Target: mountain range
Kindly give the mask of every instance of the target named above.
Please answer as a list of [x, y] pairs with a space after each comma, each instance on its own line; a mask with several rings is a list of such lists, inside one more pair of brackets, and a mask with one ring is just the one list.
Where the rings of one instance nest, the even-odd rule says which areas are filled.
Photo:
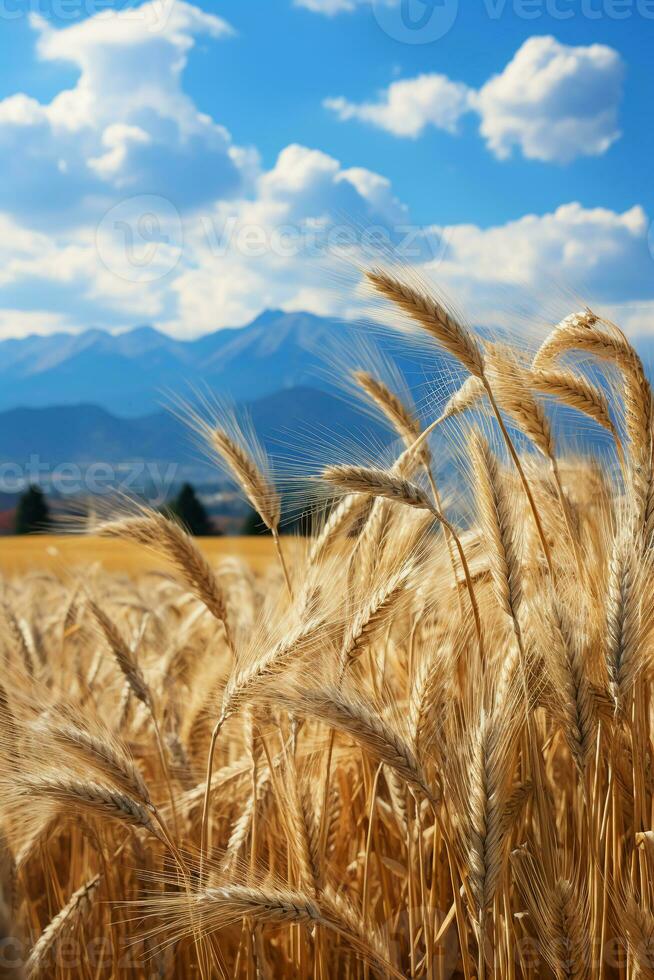
[[[344, 398], [330, 380], [330, 363], [357, 367], [357, 327], [309, 314], [266, 311], [244, 328], [226, 329], [189, 341], [174, 339], [146, 325], [115, 336], [96, 329], [75, 335], [58, 334], [0, 341], [0, 494], [7, 489], [5, 475], [14, 475], [16, 465], [25, 469], [32, 456], [47, 474], [66, 463], [82, 469], [99, 462], [111, 465], [116, 473], [128, 463], [139, 462], [161, 468], [174, 463], [175, 483], [185, 479], [207, 483], [216, 481], [217, 473], [188, 426], [171, 411], [176, 399], [190, 402], [225, 397], [245, 408], [264, 447], [292, 473], [301, 458], [313, 457], [313, 471], [322, 461], [321, 448], [331, 447], [339, 457], [338, 446], [347, 440], [380, 446], [391, 439], [387, 429]], [[446, 361], [432, 350], [426, 359], [397, 341], [385, 340], [381, 344], [399, 365], [418, 403], [438, 391], [444, 395], [443, 378], [451, 389], [452, 378]], [[637, 345], [647, 366], [654, 361], [652, 341], [647, 338]]]
[[35, 473], [46, 486], [66, 465], [79, 474], [95, 463], [109, 463], [118, 482], [130, 463], [145, 463], [151, 468], [138, 479], [145, 481], [153, 466], [159, 475], [173, 463], [175, 484], [186, 478], [202, 484], [218, 480], [218, 473], [187, 423], [179, 419], [174, 409], [177, 398], [190, 403], [224, 397], [244, 409], [265, 449], [291, 469], [315, 442], [332, 445], [360, 431], [362, 439], [383, 443], [390, 437], [381, 424], [363, 415], [330, 384], [324, 360], [329, 350], [342, 349], [353, 329], [344, 324], [308, 314], [267, 311], [245, 328], [221, 330], [193, 341], [176, 340], [146, 326], [116, 336], [92, 329], [77, 335], [58, 334], [0, 341], [0, 493], [14, 482], [17, 464], [30, 480]]
[[302, 313], [267, 311], [247, 326], [239, 329], [223, 329], [191, 341], [176, 340], [146, 325], [115, 336], [97, 328], [74, 335], [61, 333], [0, 341], [0, 410], [18, 407], [36, 408], [93, 403], [120, 417], [136, 417], [157, 411], [173, 395], [189, 398], [192, 392], [212, 391], [242, 403], [299, 385], [324, 386], [320, 378], [325, 348], [335, 345], [350, 329], [340, 322]]
[[[159, 475], [170, 462], [177, 466], [175, 479], [215, 480], [218, 475], [209, 450], [195, 433], [190, 423], [170, 412], [162, 411], [135, 418], [121, 418], [96, 405], [82, 404], [74, 406], [54, 406], [47, 408], [15, 408], [0, 413], [0, 489], [5, 475], [15, 481], [15, 464], [26, 467], [41, 465], [45, 483], [54, 474], [65, 485], [67, 468], [72, 467], [74, 473], [84, 472], [98, 462], [107, 463], [117, 471], [121, 467], [125, 472], [135, 463], [144, 462], [152, 464]], [[328, 392], [306, 386], [296, 386], [241, 405], [262, 447], [291, 471], [301, 458], [318, 463], [322, 460], [319, 446], [334, 447], [358, 431], [362, 439], [380, 445], [389, 440], [388, 433], [381, 424], [357, 411], [354, 406]], [[314, 437], [313, 447], [307, 451], [307, 435]], [[140, 479], [147, 478], [147, 472], [142, 472]]]

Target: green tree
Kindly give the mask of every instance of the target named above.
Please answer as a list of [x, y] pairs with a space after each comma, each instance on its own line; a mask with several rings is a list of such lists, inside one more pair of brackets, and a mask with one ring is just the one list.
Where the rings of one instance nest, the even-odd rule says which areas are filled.
[[262, 520], [259, 514], [254, 509], [250, 509], [247, 516], [244, 520], [240, 533], [244, 536], [261, 535], [270, 535], [271, 532]]
[[[310, 513], [294, 513], [288, 505], [288, 499], [282, 499], [281, 506], [282, 511], [279, 528], [280, 535], [290, 535], [294, 534], [309, 535], [311, 526]], [[240, 534], [244, 536], [261, 535], [271, 535], [270, 531], [256, 511], [252, 507], [245, 518], [241, 527]]]
[[15, 534], [27, 534], [47, 530], [50, 526], [50, 513], [44, 493], [37, 485], [31, 484], [19, 499], [15, 517]]
[[167, 508], [168, 512], [179, 520], [193, 535], [204, 536], [212, 534], [212, 527], [206, 509], [198, 498], [194, 489], [190, 483], [184, 483], [177, 496]]

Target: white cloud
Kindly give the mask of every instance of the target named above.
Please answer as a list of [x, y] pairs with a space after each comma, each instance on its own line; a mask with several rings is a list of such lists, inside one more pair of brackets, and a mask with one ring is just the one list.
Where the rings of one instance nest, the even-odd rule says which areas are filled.
[[[614, 309], [628, 300], [639, 303], [654, 297], [654, 260], [647, 245], [648, 217], [639, 205], [620, 214], [605, 208], [587, 208], [573, 202], [544, 215], [531, 214], [502, 225], [483, 229], [475, 225], [440, 226], [431, 229], [433, 234], [441, 236], [445, 244], [441, 262], [425, 267], [435, 279], [458, 300], [474, 319], [490, 326], [509, 326], [511, 318], [506, 306], [524, 299], [526, 308], [548, 285], [556, 292], [571, 295]], [[635, 321], [631, 313], [626, 326], [633, 326]]]
[[429, 126], [455, 133], [460, 117], [470, 109], [471, 90], [464, 84], [450, 81], [446, 76], [439, 74], [424, 74], [412, 79], [393, 82], [381, 95], [379, 101], [356, 104], [342, 98], [326, 99], [323, 104], [343, 121], [354, 119], [372, 124], [400, 137], [417, 137]]
[[106, 150], [101, 157], [89, 158], [88, 165], [93, 170], [102, 178], [111, 178], [125, 168], [130, 143], [135, 144], [148, 145], [151, 141], [149, 134], [138, 126], [132, 126], [122, 123], [114, 123], [106, 128], [102, 134], [102, 143]]
[[481, 120], [480, 130], [492, 152], [500, 159], [506, 159], [516, 147], [529, 159], [566, 162], [582, 155], [601, 155], [619, 138], [618, 109], [622, 93], [623, 67], [619, 54], [607, 46], [596, 44], [586, 47], [569, 47], [548, 36], [530, 38], [522, 46], [502, 73], [490, 79], [478, 92], [475, 101]]
[[96, 128], [147, 110], [156, 110], [166, 118], [175, 119], [182, 135], [189, 135], [207, 124], [208, 118], [198, 113], [190, 99], [181, 91], [180, 78], [196, 36], [225, 37], [233, 32], [227, 22], [182, 0], [152, 0], [139, 6], [100, 14], [63, 29], [54, 29], [39, 15], [31, 15], [32, 26], [38, 32], [37, 53], [44, 61], [66, 61], [79, 67], [81, 75], [75, 87], [58, 95], [48, 107], [48, 114], [54, 126], [75, 130], [87, 126]]
[[[405, 262], [419, 265], [484, 323], [502, 320], [502, 292], [535, 290], [547, 275], [613, 307], [631, 310], [629, 323], [644, 323], [643, 310], [654, 302], [653, 263], [647, 248], [647, 219], [639, 206], [622, 214], [572, 203], [546, 215], [530, 215], [491, 229], [465, 225], [412, 229], [408, 212], [385, 177], [362, 167], [346, 167], [325, 152], [295, 144], [282, 149], [274, 166], [263, 171], [256, 149], [236, 146], [220, 123], [200, 112], [183, 88], [183, 69], [198, 33], [222, 38], [229, 32], [225, 23], [179, 0], [168, 9], [155, 2], [57, 31], [35, 20], [40, 57], [70, 61], [79, 69], [78, 81], [46, 104], [20, 93], [0, 101], [0, 144], [6, 171], [0, 193], [0, 336], [97, 326], [114, 329], [145, 321], [184, 337], [247, 322], [267, 306], [345, 316], [363, 310], [365, 301], [354, 288], [358, 267], [400, 251]], [[426, 124], [452, 128], [467, 105], [468, 90], [440, 77], [413, 85], [400, 84], [379, 108], [384, 123], [413, 136]], [[158, 11], [158, 30], [147, 26]]]
[[295, 6], [304, 8], [316, 13], [332, 16], [339, 13], [348, 12], [352, 12], [359, 6], [370, 2], [370, 0], [295, 0]]
[[492, 153], [500, 159], [507, 159], [516, 147], [526, 158], [545, 161], [568, 162], [579, 156], [602, 155], [619, 137], [618, 116], [624, 69], [619, 53], [606, 46], [569, 47], [548, 36], [528, 38], [501, 73], [493, 77], [477, 91], [435, 72], [394, 82], [373, 102], [354, 103], [342, 97], [326, 99], [323, 104], [343, 121], [354, 119], [372, 124], [399, 137], [417, 138], [429, 126], [455, 133], [461, 116], [472, 109], [480, 117], [480, 131]]
[[391, 244], [395, 230], [408, 223], [407, 211], [394, 196], [388, 180], [363, 168], [343, 169], [338, 161], [323, 152], [292, 144], [281, 152], [272, 170], [260, 174], [253, 198], [220, 203], [200, 222], [185, 225], [185, 258], [172, 287], [178, 298], [176, 316], [164, 326], [178, 336], [246, 322], [266, 307], [343, 315], [353, 300], [349, 289], [335, 287], [335, 268], [342, 273], [350, 258], [376, 246], [377, 238], [366, 240], [367, 231], [374, 228]]
[[27, 311], [18, 309], [14, 310], [0, 307], [0, 338], [11, 337], [24, 337], [36, 334], [45, 336], [60, 332], [70, 332], [70, 326], [68, 318], [64, 315], [41, 310], [31, 310]]
[[0, 208], [21, 216], [29, 223], [42, 227], [73, 226], [84, 221], [104, 203], [105, 210], [115, 199], [115, 190], [175, 196], [178, 207], [192, 207], [215, 196], [239, 193], [246, 174], [227, 130], [200, 112], [183, 90], [182, 75], [197, 34], [222, 39], [232, 32], [226, 21], [180, 0], [153, 0], [138, 7], [102, 13], [63, 29], [52, 28], [40, 15], [29, 18], [36, 35], [36, 51], [41, 60], [70, 63], [80, 71], [76, 85], [60, 92], [47, 104], [20, 93], [0, 101], [0, 145], [5, 167], [0, 194]]
[[[336, 235], [330, 251], [323, 248], [341, 212], [340, 193], [350, 179], [335, 161], [297, 146], [283, 152], [272, 171], [260, 178], [256, 199], [216, 206], [209, 231], [206, 227], [187, 228], [188, 251], [173, 285], [178, 300], [175, 316], [163, 326], [178, 335], [246, 322], [267, 306], [349, 317], [367, 312], [369, 297], [356, 289], [356, 267], [390, 258], [386, 250], [364, 241], [365, 219], [348, 225], [354, 236], [341, 242]], [[587, 208], [573, 202], [544, 215], [528, 215], [505, 224], [483, 229], [474, 225], [436, 226], [416, 231], [419, 254], [413, 260], [420, 271], [453, 298], [476, 322], [490, 326], [515, 327], [514, 312], [520, 306], [545, 316], [567, 313], [578, 302], [591, 301], [610, 313], [619, 309], [623, 324], [630, 329], [643, 329], [645, 312], [654, 301], [654, 262], [647, 243], [648, 218], [639, 205], [621, 213], [603, 208]], [[407, 215], [397, 203], [394, 220], [386, 216], [384, 227], [398, 228]], [[359, 201], [371, 208], [367, 222], [379, 220], [379, 212], [370, 196]], [[375, 175], [368, 175], [360, 186], [376, 189]], [[541, 305], [544, 289], [560, 298], [558, 304], [548, 295], [544, 309]], [[348, 277], [347, 270], [353, 267], [355, 275]]]

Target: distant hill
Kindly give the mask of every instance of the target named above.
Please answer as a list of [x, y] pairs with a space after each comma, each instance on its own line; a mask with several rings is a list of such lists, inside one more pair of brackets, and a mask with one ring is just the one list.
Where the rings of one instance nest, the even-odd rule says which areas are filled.
[[251, 401], [274, 392], [299, 386], [322, 387], [322, 351], [340, 340], [349, 328], [339, 322], [302, 313], [267, 311], [243, 329], [224, 329], [192, 341], [178, 341], [146, 326], [116, 336], [94, 329], [77, 335], [61, 334], [0, 341], [0, 409], [93, 403], [120, 417], [135, 417], [156, 411], [173, 394], [187, 396], [193, 391], [211, 390], [238, 401]]
[[[176, 464], [175, 483], [185, 479], [204, 481], [216, 480], [217, 472], [208, 455], [189, 426], [170, 413], [163, 411], [132, 419], [118, 417], [96, 405], [84, 405], [10, 409], [0, 413], [0, 491], [6, 488], [6, 474], [12, 479], [13, 468], [6, 469], [6, 463], [27, 468], [31, 458], [41, 464], [44, 480], [70, 463], [84, 471], [90, 464], [102, 462], [118, 469], [134, 461], [157, 464], [160, 472], [168, 464]], [[319, 451], [320, 445], [332, 448], [357, 432], [362, 440], [383, 444], [391, 438], [382, 426], [333, 394], [303, 385], [271, 394], [242, 406], [265, 449], [287, 470], [302, 462], [314, 470], [324, 461]], [[311, 447], [307, 456], [307, 442]]]
[[[285, 475], [296, 473], [301, 460], [304, 472], [316, 472], [328, 456], [341, 460], [343, 444], [382, 445], [391, 440], [387, 429], [341, 398], [329, 382], [325, 362], [334, 351], [343, 365], [358, 366], [356, 327], [305, 313], [265, 312], [243, 329], [224, 329], [193, 341], [177, 341], [146, 326], [115, 336], [100, 330], [0, 341], [0, 507], [9, 504], [3, 496], [13, 463], [25, 469], [31, 456], [50, 471], [67, 463], [83, 467], [102, 461], [118, 468], [132, 461], [175, 467], [176, 481], [187, 479], [207, 483], [216, 481], [216, 471], [186, 425], [161, 408], [177, 396], [193, 401], [194, 395], [227, 396], [248, 410], [259, 438]], [[381, 342], [398, 363], [420, 407], [431, 415], [456, 382], [450, 363], [436, 349], [416, 350], [398, 337]], [[573, 441], [602, 441], [602, 436], [574, 415], [567, 430]], [[647, 337], [637, 344], [648, 370], [654, 363], [654, 344]]]

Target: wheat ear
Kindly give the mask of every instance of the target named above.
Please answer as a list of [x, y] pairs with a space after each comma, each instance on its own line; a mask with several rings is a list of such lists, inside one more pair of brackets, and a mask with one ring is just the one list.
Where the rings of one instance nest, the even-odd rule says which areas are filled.
[[530, 384], [540, 393], [554, 397], [570, 407], [586, 415], [615, 436], [616, 432], [610, 413], [608, 399], [600, 389], [581, 374], [565, 368], [551, 368], [532, 371], [529, 377]]
[[584, 567], [570, 511], [570, 507], [565, 495], [560, 475], [551, 424], [542, 405], [534, 396], [531, 389], [529, 370], [523, 366], [514, 352], [504, 344], [490, 344], [486, 346], [487, 360], [490, 366], [492, 383], [501, 407], [513, 420], [548, 460], [568, 537], [571, 542], [579, 574], [583, 574]]
[[223, 726], [238, 704], [256, 685], [280, 672], [295, 657], [303, 650], [315, 643], [318, 637], [323, 636], [324, 625], [322, 621], [313, 619], [302, 624], [244, 668], [235, 667], [225, 687], [220, 715], [212, 731], [207, 759], [205, 788], [201, 826], [200, 858], [201, 878], [207, 838], [213, 767], [216, 744]]
[[[327, 467], [322, 474], [324, 479], [350, 493], [361, 493], [385, 498], [402, 504], [431, 512], [435, 518], [450, 534], [455, 544], [463, 570], [475, 622], [479, 648], [480, 660], [484, 661], [484, 642], [480, 615], [467, 559], [457, 531], [445, 516], [436, 508], [427, 495], [418, 485], [396, 474], [398, 470], [399, 459], [392, 471], [375, 468], [342, 465]], [[414, 451], [412, 446], [402, 455], [409, 456]]]
[[[408, 285], [380, 270], [367, 273], [368, 280], [384, 295], [412, 317], [445, 348], [466, 367], [470, 374], [478, 378], [482, 383], [525, 492], [550, 574], [554, 571], [550, 551], [533, 494], [517, 452], [505, 424], [486, 372], [482, 349], [470, 332], [447, 312], [443, 306], [432, 297]], [[423, 440], [428, 430], [424, 430], [418, 440]], [[654, 518], [654, 504], [653, 500], [653, 522]], [[417, 447], [418, 439], [413, 448]]]
[[344, 497], [332, 508], [320, 532], [312, 541], [307, 558], [307, 566], [311, 567], [317, 565], [327, 552], [338, 536], [346, 531], [362, 517], [370, 506], [370, 502], [356, 493]]
[[292, 598], [293, 590], [279, 535], [279, 524], [281, 517], [281, 503], [278, 493], [247, 451], [223, 429], [215, 428], [210, 433], [210, 442], [216, 452], [222, 458], [250, 502], [272, 534], [279, 561], [289, 594]]
[[406, 593], [409, 578], [415, 569], [415, 560], [411, 558], [392, 575], [377, 588], [373, 592], [351, 620], [346, 631], [340, 651], [340, 673], [341, 679], [349, 666], [369, 640], [394, 614]]
[[63, 749], [77, 756], [82, 760], [95, 766], [110, 780], [135, 798], [141, 801], [146, 808], [154, 810], [149, 791], [141, 774], [133, 760], [124, 752], [110, 742], [83, 729], [71, 724], [53, 724], [46, 729], [47, 736]]
[[485, 942], [485, 927], [487, 912], [498, 887], [509, 833], [512, 828], [508, 813], [509, 764], [511, 760], [512, 742], [501, 710], [496, 714], [489, 716], [482, 710], [473, 740], [469, 778], [468, 862], [470, 870], [470, 886], [475, 899], [479, 937], [479, 977], [484, 974]]
[[192, 591], [206, 606], [215, 617], [227, 625], [225, 598], [222, 590], [209, 564], [189, 534], [176, 522], [156, 513], [149, 513], [116, 521], [106, 522], [98, 527], [96, 533], [101, 536], [114, 537], [141, 544], [164, 555], [172, 562]]
[[448, 419], [461, 414], [469, 409], [477, 406], [485, 394], [486, 390], [484, 383], [480, 378], [474, 375], [470, 375], [451, 396], [446, 403], [435, 424], [440, 424]]
[[548, 624], [550, 633], [544, 645], [547, 651], [545, 659], [551, 663], [557, 699], [555, 707], [564, 720], [564, 731], [573, 758], [581, 775], [585, 774], [596, 743], [597, 723], [597, 711], [578, 638], [574, 634], [558, 598], [554, 596], [551, 603], [551, 617]]
[[289, 695], [283, 691], [275, 691], [270, 695], [276, 704], [286, 707], [295, 713], [309, 716], [351, 737], [378, 762], [382, 762], [391, 768], [435, 805], [439, 803], [440, 793], [430, 786], [409, 745], [376, 713], [370, 710], [362, 703], [349, 700], [338, 687], [326, 687], [321, 689], [305, 690], [298, 696]]
[[517, 624], [517, 617], [522, 595], [521, 573], [509, 500], [501, 483], [498, 462], [485, 439], [474, 429], [469, 436], [469, 452], [473, 467], [474, 481], [480, 526], [488, 543], [487, 552], [497, 601], [513, 624]]
[[28, 643], [24, 632], [9, 603], [3, 599], [0, 602], [11, 639], [16, 646], [21, 657], [27, 675], [31, 678], [34, 676], [34, 665], [32, 652]]
[[137, 665], [131, 650], [113, 621], [95, 601], [89, 598], [88, 601], [90, 609], [98, 623], [117, 664], [134, 696], [150, 710], [152, 709], [152, 697], [148, 686], [143, 675]]
[[[369, 373], [362, 371], [355, 371], [353, 377], [372, 402], [378, 407], [395, 429], [407, 448], [411, 447], [420, 436], [422, 429], [419, 419], [389, 387]], [[415, 455], [421, 463], [429, 482], [434, 501], [440, 512], [443, 508], [440, 493], [433, 474], [431, 453], [427, 443], [423, 442]], [[445, 533], [454, 584], [456, 589], [457, 572], [450, 532], [445, 528]], [[478, 378], [471, 376], [470, 380], [474, 380], [480, 383]]]
[[353, 946], [361, 955], [375, 963], [383, 972], [387, 972], [401, 980], [401, 975], [389, 962], [386, 954], [374, 938], [365, 934], [356, 916], [348, 910], [344, 903], [326, 890], [317, 900], [304, 892], [278, 887], [256, 887], [234, 884], [223, 885], [194, 892], [190, 897], [170, 895], [152, 898], [146, 903], [148, 910], [170, 920], [182, 935], [193, 922], [198, 923], [201, 931], [208, 934], [222, 929], [246, 917], [251, 917], [259, 923], [285, 924], [304, 923], [323, 926], [339, 935]]
[[461, 362], [472, 375], [483, 377], [483, 357], [480, 347], [468, 330], [446, 311], [443, 305], [424, 292], [405, 283], [383, 270], [375, 269], [366, 272], [366, 277], [374, 288], [419, 323], [422, 328], [433, 337], [454, 357]]
[[640, 655], [643, 626], [641, 619], [642, 587], [642, 578], [639, 572], [632, 542], [625, 536], [616, 540], [610, 563], [606, 607], [606, 660], [611, 691], [617, 711], [626, 712], [629, 707], [629, 695], [638, 671], [642, 666]]
[[10, 702], [6, 688], [0, 682], [0, 744], [2, 744], [2, 753], [8, 765], [12, 767], [19, 763], [19, 753], [20, 739], [18, 726]]
[[58, 945], [63, 935], [73, 930], [90, 906], [95, 892], [101, 881], [100, 875], [95, 875], [73, 893], [66, 905], [51, 919], [32, 948], [28, 959], [25, 965], [25, 976], [30, 980], [34, 980], [38, 977], [43, 976], [46, 968], [51, 969], [51, 964], [47, 963], [50, 954]]
[[139, 828], [146, 829], [154, 836], [163, 841], [161, 832], [152, 821], [152, 815], [146, 807], [125, 793], [111, 787], [89, 780], [84, 780], [62, 774], [53, 774], [40, 776], [21, 775], [16, 781], [16, 793], [26, 800], [39, 798], [87, 812], [94, 816], [106, 817]]
[[118, 666], [122, 672], [129, 687], [137, 699], [146, 706], [152, 721], [160, 760], [170, 799], [175, 827], [177, 828], [177, 817], [174, 792], [168, 762], [167, 755], [154, 707], [154, 703], [150, 689], [143, 675], [137, 665], [131, 650], [116, 626], [98, 605], [93, 600], [89, 599], [89, 604], [92, 612], [100, 626]]

